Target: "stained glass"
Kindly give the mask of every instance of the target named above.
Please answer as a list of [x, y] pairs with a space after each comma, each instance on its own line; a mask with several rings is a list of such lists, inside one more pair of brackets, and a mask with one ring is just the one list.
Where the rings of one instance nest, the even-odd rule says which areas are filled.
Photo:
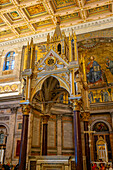
[[4, 142], [4, 134], [0, 134], [0, 144], [3, 144]]
[[15, 52], [12, 51], [10, 52], [6, 55], [4, 64], [3, 71], [8, 70], [13, 70], [14, 69], [15, 57]]

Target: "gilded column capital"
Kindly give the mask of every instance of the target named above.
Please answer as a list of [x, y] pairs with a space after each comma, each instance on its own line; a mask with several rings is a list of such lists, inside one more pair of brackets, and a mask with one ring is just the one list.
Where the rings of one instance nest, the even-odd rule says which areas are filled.
[[29, 115], [31, 107], [30, 105], [22, 105], [22, 109], [23, 115]]
[[43, 118], [43, 124], [47, 124], [50, 117], [50, 115], [44, 115], [40, 116]]
[[82, 102], [83, 101], [75, 99], [70, 101], [72, 102], [73, 106], [72, 106], [74, 111], [80, 111], [81, 106]]
[[61, 120], [62, 118], [62, 114], [58, 114], [57, 116], [57, 120]]
[[90, 116], [90, 112], [82, 112], [81, 114], [83, 122], [84, 121], [89, 121]]

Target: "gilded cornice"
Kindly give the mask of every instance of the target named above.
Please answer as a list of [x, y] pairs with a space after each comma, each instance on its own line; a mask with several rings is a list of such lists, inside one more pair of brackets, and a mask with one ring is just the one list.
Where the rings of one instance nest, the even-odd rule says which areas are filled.
[[[64, 25], [61, 29], [61, 31], [64, 31], [67, 37], [68, 35], [69, 37], [69, 32], [72, 32], [72, 28], [76, 33], [76, 35], [82, 34], [93, 31], [101, 30], [109, 28], [112, 28], [113, 17], [109, 17], [105, 19], [102, 19], [98, 20], [85, 23], [78, 24], [74, 26], [66, 27], [66, 25]], [[47, 34], [50, 33], [51, 37], [54, 33], [54, 29], [52, 29], [52, 30], [41, 33], [36, 34], [27, 36], [26, 37], [18, 38], [12, 40], [6, 41], [8, 40], [4, 39], [5, 41], [0, 43], [0, 46], [13, 45], [11, 44], [21, 43], [25, 44], [25, 42], [30, 41], [31, 37], [32, 38], [34, 39], [34, 43], [43, 42], [47, 40]]]

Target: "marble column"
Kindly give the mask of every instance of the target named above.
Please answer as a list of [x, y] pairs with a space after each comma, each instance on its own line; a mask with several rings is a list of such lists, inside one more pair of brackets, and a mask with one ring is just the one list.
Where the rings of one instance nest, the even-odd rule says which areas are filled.
[[47, 155], [47, 131], [48, 121], [50, 116], [48, 115], [44, 115], [43, 118], [43, 130], [42, 143], [42, 155]]
[[83, 164], [82, 149], [81, 134], [80, 118], [80, 108], [77, 100], [76, 99], [73, 103], [74, 105], [74, 109], [73, 107], [74, 113], [74, 135], [75, 149], [75, 158], [76, 170], [83, 170]]
[[23, 122], [22, 126], [21, 141], [20, 153], [19, 162], [19, 170], [25, 170], [26, 168], [26, 160], [27, 146], [28, 131], [29, 114], [30, 110], [30, 106], [28, 105], [23, 105]]
[[86, 162], [87, 170], [91, 170], [91, 166], [90, 161], [91, 163], [90, 156], [90, 149], [89, 142], [89, 138], [88, 129], [89, 131], [88, 126], [88, 122], [90, 117], [90, 113], [88, 112], [84, 112], [83, 114], [82, 112], [82, 117], [84, 124], [84, 131], [85, 145], [85, 150]]
[[112, 126], [112, 131], [113, 129], [113, 112], [109, 113], [111, 114]]
[[61, 128], [62, 130], [62, 116], [61, 115], [57, 115], [57, 155], [61, 155], [62, 151], [62, 133], [60, 132], [62, 132]]

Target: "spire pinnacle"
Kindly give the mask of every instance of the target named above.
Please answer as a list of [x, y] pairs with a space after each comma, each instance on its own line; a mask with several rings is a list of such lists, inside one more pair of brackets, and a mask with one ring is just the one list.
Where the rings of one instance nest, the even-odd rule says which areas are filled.
[[54, 34], [55, 37], [56, 35], [58, 39], [59, 35], [61, 38], [62, 34], [60, 28], [60, 16], [57, 16], [57, 20], [56, 27]]

